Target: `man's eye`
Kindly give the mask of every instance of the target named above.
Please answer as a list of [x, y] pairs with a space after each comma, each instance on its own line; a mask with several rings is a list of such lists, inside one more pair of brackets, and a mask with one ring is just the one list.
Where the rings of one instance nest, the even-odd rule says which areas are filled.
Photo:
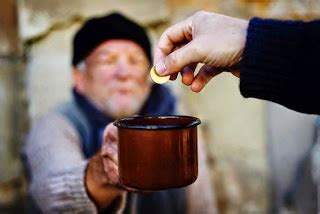
[[129, 61], [132, 65], [136, 65], [144, 63], [143, 62], [143, 60], [136, 58], [133, 57], [129, 59]]
[[116, 62], [117, 58], [114, 56], [108, 56], [110, 57], [106, 57], [103, 61], [105, 62], [103, 63], [109, 64], [113, 64]]
[[111, 58], [107, 58], [105, 61], [105, 63], [110, 64], [114, 63], [115, 61], [115, 60]]

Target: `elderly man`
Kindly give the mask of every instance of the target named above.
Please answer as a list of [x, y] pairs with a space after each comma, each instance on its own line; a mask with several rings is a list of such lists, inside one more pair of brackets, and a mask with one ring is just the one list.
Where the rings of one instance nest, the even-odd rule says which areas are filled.
[[[135, 213], [214, 213], [213, 199], [208, 174], [206, 170], [204, 153], [200, 146], [200, 167], [198, 180], [189, 187], [150, 193], [146, 194], [127, 192], [117, 187], [117, 161], [109, 162], [107, 154], [117, 156], [117, 147], [110, 148], [106, 146], [108, 137], [103, 138], [105, 127], [115, 119], [136, 114], [147, 115], [166, 115], [175, 113], [175, 100], [169, 89], [161, 85], [152, 85], [148, 76], [151, 64], [151, 51], [150, 42], [146, 33], [143, 28], [120, 14], [116, 13], [107, 16], [90, 19], [75, 35], [73, 47], [73, 77], [74, 83], [73, 100], [58, 107], [43, 118], [35, 123], [30, 133], [26, 144], [25, 151], [30, 178], [30, 192], [37, 205], [45, 213], [58, 212], [95, 213], [101, 211], [108, 213], [118, 212]], [[107, 135], [111, 136], [114, 129], [106, 129]]]

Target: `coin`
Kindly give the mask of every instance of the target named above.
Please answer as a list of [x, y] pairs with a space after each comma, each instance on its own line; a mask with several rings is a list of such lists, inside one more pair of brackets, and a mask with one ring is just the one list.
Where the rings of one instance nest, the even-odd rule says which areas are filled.
[[170, 74], [169, 76], [160, 76], [156, 73], [155, 66], [153, 66], [150, 71], [150, 75], [152, 80], [156, 83], [159, 84], [163, 84], [167, 82], [170, 78]]

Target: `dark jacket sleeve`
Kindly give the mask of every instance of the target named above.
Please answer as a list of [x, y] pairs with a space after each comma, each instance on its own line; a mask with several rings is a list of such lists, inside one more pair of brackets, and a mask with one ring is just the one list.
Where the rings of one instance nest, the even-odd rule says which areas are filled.
[[240, 86], [240, 91], [244, 97], [251, 97], [271, 101], [300, 112], [314, 114], [320, 114], [320, 21], [305, 22], [299, 21], [283, 21], [267, 19], [254, 18], [250, 21], [248, 29], [246, 45], [241, 63]]

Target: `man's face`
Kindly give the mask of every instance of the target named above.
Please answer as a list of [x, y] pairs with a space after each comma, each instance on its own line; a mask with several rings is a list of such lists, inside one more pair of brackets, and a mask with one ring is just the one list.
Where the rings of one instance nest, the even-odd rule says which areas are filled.
[[76, 87], [77, 91], [85, 96], [103, 112], [114, 119], [135, 114], [140, 110], [150, 92], [151, 84], [148, 77], [148, 72], [150, 65], [146, 55], [142, 48], [137, 44], [128, 40], [109, 40], [98, 46], [85, 60], [83, 71], [79, 71], [76, 69], [74, 77], [75, 77]]

